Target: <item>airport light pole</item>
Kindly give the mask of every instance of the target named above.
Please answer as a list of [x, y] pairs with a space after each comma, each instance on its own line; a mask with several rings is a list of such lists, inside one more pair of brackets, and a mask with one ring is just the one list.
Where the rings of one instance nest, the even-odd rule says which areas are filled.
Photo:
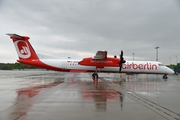
[[158, 61], [158, 51], [159, 47], [157, 47], [159, 46], [155, 47], [156, 51], [156, 61]]
[[133, 60], [134, 62], [134, 57], [135, 53], [133, 53]]

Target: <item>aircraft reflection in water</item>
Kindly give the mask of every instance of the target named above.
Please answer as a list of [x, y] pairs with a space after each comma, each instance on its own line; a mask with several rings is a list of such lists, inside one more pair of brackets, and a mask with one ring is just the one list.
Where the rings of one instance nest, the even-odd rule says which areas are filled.
[[96, 87], [90, 88], [86, 90], [82, 90], [82, 94], [83, 98], [88, 99], [93, 98], [96, 108], [99, 111], [106, 111], [106, 108], [108, 101], [115, 99], [119, 99], [120, 101], [121, 110], [123, 110], [123, 98], [124, 96], [118, 91], [113, 90], [112, 88], [108, 88], [108, 86], [104, 86], [103, 82], [101, 85], [101, 83]]
[[[123, 97], [124, 97], [121, 93], [110, 88], [102, 82], [96, 87], [97, 86], [94, 86], [93, 82], [87, 82], [85, 81], [83, 82], [74, 76], [70, 79], [69, 80], [70, 84], [68, 85], [79, 85], [83, 88], [79, 91], [84, 99], [88, 99], [92, 98], [95, 105], [95, 108], [99, 111], [106, 111], [106, 107], [108, 103], [108, 101], [110, 101], [114, 99], [119, 99], [120, 103], [121, 110], [123, 110]], [[36, 102], [36, 101], [40, 101], [42, 99], [38, 99], [39, 93], [45, 88], [52, 88], [64, 82], [62, 81], [55, 81], [55, 82], [44, 85], [34, 86], [29, 88], [19, 89], [17, 92], [17, 97], [15, 103], [11, 109], [10, 111], [6, 112], [8, 120], [25, 119], [26, 119], [28, 112], [31, 108]], [[85, 85], [87, 87], [82, 87]]]
[[116, 91], [109, 87], [109, 86], [102, 82], [99, 83], [98, 86], [94, 86], [93, 82], [85, 82], [87, 81], [82, 82], [78, 77], [75, 77], [79, 74], [76, 73], [71, 79], [71, 83], [69, 84], [80, 84], [87, 85], [85, 89], [81, 89], [81, 93], [83, 98], [88, 99], [94, 98], [93, 99], [93, 100], [95, 104], [97, 110], [100, 111], [106, 111], [106, 108], [108, 100], [119, 99], [120, 101], [121, 110], [123, 110], [123, 98], [124, 96], [118, 91]]
[[21, 118], [19, 117], [23, 118], [26, 117], [27, 113], [27, 112], [31, 107], [33, 103], [34, 105], [34, 103], [33, 99], [30, 98], [37, 96], [41, 90], [41, 89], [46, 88], [50, 88], [58, 85], [64, 82], [62, 81], [55, 81], [55, 82], [47, 84], [48, 85], [44, 85], [34, 86], [29, 88], [19, 89], [17, 92], [17, 96], [16, 100], [13, 110], [9, 115], [8, 120], [15, 120]]

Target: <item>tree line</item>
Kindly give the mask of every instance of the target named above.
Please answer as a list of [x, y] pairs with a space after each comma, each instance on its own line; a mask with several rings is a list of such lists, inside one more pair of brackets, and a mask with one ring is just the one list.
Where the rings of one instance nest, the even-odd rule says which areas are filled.
[[38, 69], [38, 67], [36, 67], [32, 66], [19, 63], [0, 63], [0, 70], [9, 70], [20, 69], [18, 70], [25, 69]]
[[179, 69], [180, 71], [180, 63], [175, 64], [177, 65], [172, 64], [167, 66], [172, 69], [177, 69], [175, 70]]

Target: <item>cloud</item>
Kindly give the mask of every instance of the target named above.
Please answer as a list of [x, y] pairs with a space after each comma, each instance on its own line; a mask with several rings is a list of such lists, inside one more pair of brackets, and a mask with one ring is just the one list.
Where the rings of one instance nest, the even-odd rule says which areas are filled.
[[[135, 53], [135, 60], [155, 60], [156, 52], [155, 47], [159, 45], [159, 60], [165, 64], [169, 64], [169, 57], [179, 56], [179, 42], [180, 34], [179, 36], [180, 26], [180, 10], [177, 1], [161, 0], [144, 1], [140, 0], [134, 1], [112, 0], [114, 1], [102, 0], [97, 1], [87, 0], [81, 0], [75, 1], [65, 0], [55, 0], [47, 1], [48, 0], [17, 1], [7, 0], [2, 2], [1, 9], [1, 21], [0, 25], [2, 29], [0, 31], [0, 41], [8, 45], [9, 47], [13, 47], [12, 43], [7, 42], [9, 38], [5, 34], [9, 32], [17, 33], [23, 35], [27, 35], [31, 37], [31, 42], [37, 52], [53, 55], [61, 57], [70, 55], [74, 58], [90, 57], [89, 55], [95, 54], [97, 50], [107, 50], [109, 55], [111, 56], [120, 54], [120, 50], [123, 50], [126, 59], [132, 60], [132, 53]], [[6, 62], [9, 58], [3, 55], [4, 59], [0, 61], [1, 62]], [[12, 59], [17, 59], [14, 55]], [[12, 52], [14, 49], [9, 48]]]

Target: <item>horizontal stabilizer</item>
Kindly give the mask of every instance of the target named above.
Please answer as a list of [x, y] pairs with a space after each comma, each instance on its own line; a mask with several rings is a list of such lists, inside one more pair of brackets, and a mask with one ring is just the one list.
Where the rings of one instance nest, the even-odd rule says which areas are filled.
[[6, 34], [10, 36], [10, 37], [14, 37], [20, 39], [18, 38], [23, 39], [23, 37], [19, 35], [15, 34]]
[[13, 39], [18, 39], [21, 40], [28, 39], [30, 38], [26, 36], [22, 36], [15, 34], [6, 34], [9, 36]]

